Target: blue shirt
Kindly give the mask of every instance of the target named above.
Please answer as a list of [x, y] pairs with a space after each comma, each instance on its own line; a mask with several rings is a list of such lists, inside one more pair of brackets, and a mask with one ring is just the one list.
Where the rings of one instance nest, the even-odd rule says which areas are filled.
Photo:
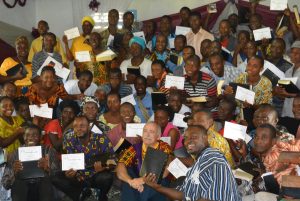
[[[146, 95], [144, 97], [141, 101], [143, 105], [146, 109], [148, 113], [148, 114], [150, 118], [153, 114], [152, 105], [152, 101], [151, 94], [147, 92], [146, 91]], [[141, 123], [146, 123], [147, 121], [143, 115], [143, 114], [139, 105], [139, 103], [138, 98], [136, 94], [134, 94], [134, 98], [136, 102], [136, 105], [133, 107], [135, 107], [136, 115], [141, 119]]]
[[239, 195], [236, 182], [230, 167], [223, 154], [218, 151], [217, 149], [207, 148], [202, 151], [196, 162], [188, 172], [183, 184], [178, 190], [184, 193], [184, 200], [191, 201], [195, 201], [201, 198], [203, 199], [223, 201], [241, 201], [241, 197]]

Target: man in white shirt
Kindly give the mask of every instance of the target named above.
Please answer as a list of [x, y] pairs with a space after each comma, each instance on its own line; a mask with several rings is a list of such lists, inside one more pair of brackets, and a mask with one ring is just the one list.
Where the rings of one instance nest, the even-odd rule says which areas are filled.
[[93, 78], [93, 76], [92, 72], [88, 70], [85, 70], [80, 73], [79, 80], [68, 80], [64, 85], [65, 88], [68, 94], [82, 94], [86, 96], [94, 96], [96, 89], [97, 91], [97, 86], [96, 84], [92, 82]]

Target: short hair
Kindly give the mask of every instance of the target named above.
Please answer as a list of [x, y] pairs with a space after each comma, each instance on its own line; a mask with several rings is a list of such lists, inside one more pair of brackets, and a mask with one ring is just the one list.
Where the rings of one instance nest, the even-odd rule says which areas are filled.
[[84, 119], [88, 122], [89, 122], [88, 118], [84, 115], [80, 114], [82, 115], [75, 116], [74, 121], [74, 123], [76, 119]]
[[238, 36], [241, 34], [245, 34], [245, 35], [249, 42], [250, 40], [250, 33], [249, 32], [245, 30], [241, 30], [240, 32], [239, 30]]
[[162, 69], [166, 69], [166, 67], [165, 63], [161, 60], [154, 60], [151, 65], [151, 66], [156, 64], [161, 66]]
[[199, 129], [200, 132], [199, 133], [206, 135], [207, 135], [207, 128], [206, 130], [203, 126], [199, 125], [189, 125], [187, 129], [191, 129], [194, 128]]
[[260, 14], [256, 13], [255, 13], [251, 15], [250, 18], [255, 17], [259, 19], [260, 20], [262, 20], [262, 16]]
[[169, 118], [169, 122], [170, 122], [172, 121], [174, 117], [174, 113], [170, 107], [165, 105], [158, 105], [155, 109], [155, 113], [158, 111], [162, 111], [166, 113], [167, 114]]
[[209, 60], [213, 57], [218, 57], [222, 60], [224, 60], [224, 58], [222, 54], [221, 53], [217, 53], [215, 52], [209, 55]]
[[264, 64], [264, 60], [261, 56], [257, 55], [252, 56], [249, 60], [254, 59], [259, 60], [260, 63], [263, 68]]
[[123, 14], [123, 18], [127, 15], [131, 15], [134, 19], [134, 15], [133, 12], [129, 11], [127, 11]]
[[222, 101], [222, 103], [226, 103], [230, 105], [230, 107], [231, 111], [235, 112], [237, 105], [237, 103], [234, 98], [231, 98], [226, 96], [220, 100], [220, 104]]
[[200, 18], [198, 19], [201, 19], [201, 14], [198, 12], [194, 11], [190, 13], [190, 17], [194, 17], [193, 16]]
[[190, 14], [191, 12], [190, 8], [189, 8], [185, 6], [181, 8], [180, 11], [180, 12], [184, 10], [188, 11]]
[[146, 85], [147, 85], [147, 81], [146, 77], [145, 77], [142, 75], [141, 75], [137, 77], [135, 81], [136, 82], [138, 80], [142, 80], [142, 82]]
[[270, 104], [266, 103], [261, 103], [263, 104], [260, 104], [258, 108], [257, 107], [256, 111], [262, 110], [266, 110], [267, 109], [274, 113], [276, 116], [277, 118], [278, 116], [278, 112], [275, 108], [275, 107]]
[[213, 119], [213, 115], [212, 115], [211, 111], [210, 111], [207, 109], [202, 109], [198, 111], [191, 116], [195, 117], [193, 116], [199, 113], [204, 113], [207, 117], [209, 119]]
[[121, 104], [120, 108], [126, 106], [128, 106], [132, 108], [135, 113], [135, 108], [133, 104], [132, 106], [132, 104], [128, 102], [125, 102]]
[[44, 23], [49, 29], [49, 25], [48, 22], [44, 20], [41, 20], [37, 23], [39, 24], [40, 23]]
[[157, 133], [160, 137], [162, 133], [161, 132], [161, 128], [158, 124], [153, 121], [148, 121], [145, 125], [144, 127], [147, 125], [151, 124], [156, 126], [157, 128]]
[[171, 23], [172, 22], [172, 18], [168, 15], [164, 15], [161, 17], [161, 21], [164, 17], [165, 18]]
[[278, 41], [277, 42], [281, 43], [281, 46], [282, 44], [284, 51], [286, 48], [286, 44], [284, 40], [285, 39], [279, 38], [274, 38], [272, 42]]
[[93, 73], [89, 70], [83, 70], [81, 73], [80, 71], [79, 78], [83, 76], [87, 76], [90, 78], [88, 79], [93, 79]]
[[20, 107], [20, 105], [26, 105], [24, 104], [29, 105], [30, 105], [28, 98], [24, 96], [19, 96], [21, 97], [16, 97], [18, 98], [14, 99], [14, 103], [16, 111], [18, 111]]
[[56, 40], [56, 35], [55, 34], [51, 32], [48, 32], [44, 34], [43, 38], [46, 38], [44, 37], [49, 36], [53, 38], [55, 42]]
[[122, 76], [122, 72], [121, 69], [117, 68], [111, 68], [109, 71], [109, 76], [111, 76], [113, 74], [118, 74], [118, 76]]
[[79, 114], [80, 110], [80, 108], [78, 104], [78, 103], [73, 100], [64, 100], [59, 104], [59, 108], [61, 112], [62, 111], [66, 108], [68, 107], [73, 109], [72, 110], [74, 111], [75, 116]]
[[0, 104], [1, 104], [3, 100], [10, 100], [13, 104], [13, 101], [10, 97], [6, 96], [1, 96], [0, 99]]
[[30, 123], [32, 124], [28, 124], [25, 126], [25, 130], [30, 129], [36, 129], [37, 130], [39, 135], [41, 136], [42, 134], [42, 129], [38, 126], [34, 124]]
[[112, 9], [110, 10], [109, 10], [108, 14], [114, 12], [118, 14], [119, 17], [119, 11], [116, 9]]
[[182, 98], [180, 90], [176, 89], [177, 90], [171, 90], [168, 97], [168, 101], [170, 98], [170, 97], [177, 96], [181, 99], [179, 100], [182, 100]]
[[24, 43], [28, 45], [29, 45], [29, 44], [28, 40], [26, 36], [20, 36], [16, 38], [15, 42], [15, 46], [16, 46], [20, 43]]
[[224, 19], [220, 21], [219, 26], [220, 24], [225, 22], [226, 23], [230, 26], [230, 23], [228, 19]]
[[109, 92], [107, 95], [107, 100], [109, 96], [117, 96], [118, 100], [121, 101], [121, 97], [119, 93], [113, 92]]
[[271, 136], [272, 139], [274, 139], [278, 136], [276, 136], [277, 131], [275, 127], [270, 124], [262, 124], [256, 128], [259, 129], [257, 128], [269, 129]]
[[194, 56], [195, 54], [195, 48], [192, 46], [188, 45], [183, 48], [184, 49], [190, 49], [193, 53]]
[[44, 73], [48, 71], [48, 72], [52, 72], [54, 76], [55, 74], [56, 76], [56, 73], [54, 67], [50, 66], [44, 66], [41, 71], [41, 75]]
[[201, 63], [199, 62], [201, 61], [199, 56], [197, 55], [192, 55], [188, 57], [187, 60], [187, 61], [191, 60], [197, 63], [199, 67]]
[[187, 41], [186, 36], [185, 36], [181, 34], [180, 35], [176, 35], [175, 40], [178, 39], [182, 39], [185, 44], [187, 43]]
[[239, 16], [235, 13], [233, 13], [229, 15], [228, 18], [230, 18], [232, 16], [238, 17]]

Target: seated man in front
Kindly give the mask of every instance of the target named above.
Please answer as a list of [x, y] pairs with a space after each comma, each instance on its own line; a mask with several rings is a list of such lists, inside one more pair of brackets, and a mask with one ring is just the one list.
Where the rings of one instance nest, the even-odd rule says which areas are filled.
[[111, 166], [105, 166], [105, 164], [101, 164], [101, 162], [97, 161], [93, 164], [88, 165], [86, 161], [91, 161], [94, 156], [99, 156], [106, 153], [110, 154], [111, 159], [113, 155], [113, 149], [111, 143], [107, 137], [103, 134], [95, 133], [90, 130], [88, 118], [84, 116], [77, 116], [73, 123], [74, 135], [63, 142], [63, 148], [64, 152], [68, 154], [77, 153], [84, 153], [85, 157], [86, 165], [85, 169], [76, 171], [71, 169], [53, 178], [53, 183], [57, 188], [65, 193], [69, 197], [74, 201], [84, 200], [88, 193], [90, 188], [96, 188], [101, 190], [100, 194], [98, 198], [99, 201], [107, 201], [107, 194], [112, 184], [113, 180], [113, 176], [110, 170]]
[[[170, 159], [172, 154], [171, 147], [166, 143], [160, 140], [161, 134], [161, 129], [159, 125], [153, 122], [148, 122], [143, 129], [142, 142], [132, 146], [125, 150], [123, 154], [120, 158], [116, 169], [118, 178], [123, 181], [122, 188], [121, 201], [149, 201], [147, 200], [164, 201], [168, 199], [161, 194], [157, 193], [152, 189], [144, 185], [143, 177], [139, 176], [140, 171], [142, 162], [147, 152], [147, 148], [150, 147], [160, 150], [168, 154]], [[169, 182], [167, 178], [168, 172], [165, 168], [162, 178], [161, 185], [167, 186]]]
[[[60, 169], [59, 164], [55, 150], [51, 148], [42, 146], [43, 157], [38, 161], [37, 166], [44, 171], [44, 177], [36, 178], [23, 178], [19, 173], [24, 170], [24, 162], [21, 162], [18, 157], [18, 150], [12, 153], [11, 157], [9, 157], [8, 163], [5, 169], [4, 174], [2, 180], [3, 186], [7, 189], [11, 189], [12, 201], [31, 201], [35, 200], [42, 201], [54, 201], [53, 190], [50, 178], [51, 175], [53, 175]], [[41, 136], [41, 129], [34, 125], [29, 125], [25, 130], [24, 137], [25, 147], [36, 146], [40, 146]]]

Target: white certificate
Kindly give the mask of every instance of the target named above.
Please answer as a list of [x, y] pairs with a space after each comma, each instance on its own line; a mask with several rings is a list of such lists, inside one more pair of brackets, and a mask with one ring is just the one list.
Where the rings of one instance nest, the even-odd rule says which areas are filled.
[[90, 130], [93, 132], [97, 134], [103, 134], [103, 132], [97, 127], [99, 126], [93, 125], [92, 129]]
[[131, 95], [129, 95], [125, 97], [124, 96], [121, 100], [121, 104], [126, 103], [124, 102], [128, 102], [132, 104], [132, 105], [136, 105], [136, 102], [132, 93]]
[[161, 137], [160, 140], [170, 145], [171, 147], [171, 137], [167, 136], [168, 137]]
[[64, 67], [63, 66], [63, 65], [50, 56], [48, 56], [44, 63], [42, 65], [39, 69], [37, 73], [37, 75], [41, 75], [41, 70], [42, 72], [43, 67], [49, 65], [54, 67], [56, 75], [64, 79], [65, 81], [68, 77], [70, 72], [70, 70]]
[[253, 30], [253, 33], [255, 41], [257, 41], [261, 40], [265, 38], [268, 39], [272, 38], [271, 34], [271, 30], [270, 27], [265, 27], [267, 28], [264, 28]]
[[78, 153], [74, 154], [63, 154], [61, 155], [62, 165], [62, 171], [66, 171], [71, 169], [76, 170], [84, 170], [85, 168], [85, 160], [84, 153]]
[[286, 9], [287, 8], [288, 0], [271, 0], [270, 3], [270, 10], [275, 10], [282, 11]]
[[177, 87], [175, 88], [182, 90], [184, 89], [184, 85], [185, 79], [184, 77], [176, 76], [174, 76], [166, 75], [165, 88]]
[[241, 139], [245, 141], [246, 138], [245, 134], [246, 135], [247, 126], [240, 125], [225, 121], [224, 132], [224, 137], [230, 139], [234, 140], [238, 140]]
[[64, 36], [65, 34], [68, 40], [81, 36], [80, 35], [80, 33], [78, 27], [74, 27], [74, 28], [69, 29], [65, 31], [64, 32]]
[[75, 58], [80, 62], [87, 62], [91, 61], [91, 57], [89, 51], [77, 51], [79, 52], [75, 52]]
[[252, 105], [254, 104], [255, 98], [255, 92], [252, 91], [242, 87], [238, 86], [237, 87], [235, 98], [244, 102], [247, 101], [247, 103], [251, 104]]
[[46, 105], [41, 105], [40, 107], [36, 105], [29, 105], [29, 108], [31, 116], [32, 117], [36, 116], [45, 118], [52, 119], [53, 112], [53, 108], [49, 108], [48, 105], [44, 106]]
[[146, 41], [145, 36], [143, 31], [139, 31], [141, 32], [134, 32], [133, 35], [139, 37], [143, 39], [146, 45]]
[[19, 159], [21, 162], [32, 161], [36, 161], [42, 158], [42, 150], [41, 146], [29, 146], [27, 147], [19, 147], [18, 149], [18, 153]]
[[188, 172], [188, 168], [177, 158], [176, 158], [169, 164], [168, 168], [169, 172], [173, 175], [174, 175], [174, 176], [177, 180], [179, 177], [186, 176], [187, 172]]
[[175, 48], [174, 42], [175, 40], [175, 38], [169, 38], [168, 40], [169, 48], [171, 49]]
[[127, 123], [126, 126], [126, 137], [133, 137], [142, 136], [143, 132], [143, 129], [145, 125], [145, 123]]
[[176, 36], [179, 35], [185, 35], [192, 30], [191, 29], [190, 27], [176, 26], [175, 34]]
[[174, 126], [186, 128], [188, 127], [186, 122], [183, 121], [183, 120], [185, 116], [185, 115], [177, 113], [174, 114], [173, 122], [172, 122]]

